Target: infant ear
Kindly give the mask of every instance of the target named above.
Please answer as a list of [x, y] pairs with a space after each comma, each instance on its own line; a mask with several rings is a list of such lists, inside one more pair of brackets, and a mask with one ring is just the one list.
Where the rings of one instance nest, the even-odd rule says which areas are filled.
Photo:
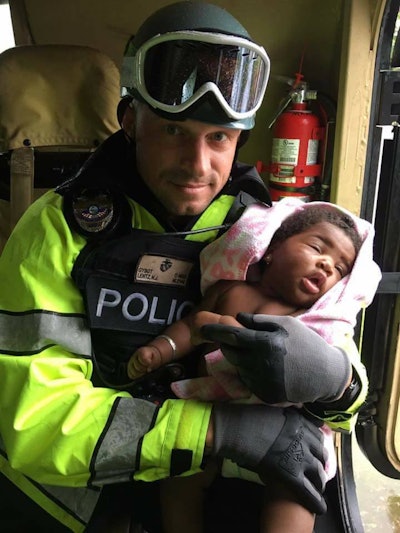
[[262, 261], [264, 261], [266, 265], [270, 265], [272, 262], [272, 254], [267, 252], [265, 253], [262, 259]]

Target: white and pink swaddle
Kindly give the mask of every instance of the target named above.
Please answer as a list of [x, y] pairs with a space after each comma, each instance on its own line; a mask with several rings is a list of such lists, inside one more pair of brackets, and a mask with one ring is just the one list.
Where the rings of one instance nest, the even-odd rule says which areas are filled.
[[[323, 202], [305, 203], [294, 198], [284, 198], [270, 207], [263, 204], [254, 204], [247, 207], [240, 219], [224, 234], [205, 248], [200, 257], [202, 275], [201, 284], [202, 294], [218, 280], [257, 280], [258, 272], [257, 264], [263, 257], [275, 232], [286, 218], [296, 212], [318, 204], [337, 209], [352, 218], [363, 241], [351, 273], [336, 284], [310, 308], [297, 318], [320, 335], [330, 344], [343, 343], [343, 336], [353, 336], [358, 312], [364, 307], [368, 306], [372, 301], [381, 277], [381, 271], [373, 259], [373, 248], [374, 228], [370, 223], [335, 205]], [[205, 356], [209, 376], [179, 381], [172, 384], [173, 391], [179, 398], [194, 398], [207, 401], [215, 401], [231, 399], [245, 401], [258, 401], [243, 384], [238, 377], [236, 370], [223, 356], [219, 349]], [[331, 464], [329, 478], [334, 474], [335, 466]], [[323, 432], [331, 430], [326, 427]]]

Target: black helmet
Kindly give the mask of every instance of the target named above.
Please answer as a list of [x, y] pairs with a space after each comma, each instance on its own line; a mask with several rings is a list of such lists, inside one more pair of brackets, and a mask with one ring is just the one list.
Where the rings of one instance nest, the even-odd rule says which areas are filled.
[[222, 8], [211, 4], [185, 0], [162, 8], [149, 17], [142, 25], [135, 36], [130, 39], [125, 50], [121, 76], [122, 96], [129, 95], [147, 103], [158, 115], [175, 120], [192, 119], [239, 129], [248, 130], [254, 126], [256, 112], [262, 102], [269, 75], [269, 59], [264, 49], [253, 42], [245, 29], [235, 18]]

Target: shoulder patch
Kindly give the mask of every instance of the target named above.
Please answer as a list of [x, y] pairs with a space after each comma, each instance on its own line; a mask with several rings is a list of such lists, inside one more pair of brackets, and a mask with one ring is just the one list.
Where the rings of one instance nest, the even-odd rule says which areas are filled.
[[72, 210], [74, 219], [77, 224], [85, 233], [94, 234], [104, 231], [113, 222], [114, 214], [114, 203], [112, 195], [105, 191], [92, 191], [84, 190], [80, 195], [75, 197], [72, 201]]

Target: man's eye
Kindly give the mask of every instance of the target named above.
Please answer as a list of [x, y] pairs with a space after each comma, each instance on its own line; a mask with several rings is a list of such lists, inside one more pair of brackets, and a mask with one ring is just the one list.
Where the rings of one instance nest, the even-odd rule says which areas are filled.
[[212, 139], [217, 142], [221, 142], [227, 140], [228, 135], [224, 132], [216, 132], [212, 134]]
[[165, 130], [168, 135], [173, 135], [171, 136], [178, 135], [180, 132], [180, 128], [177, 126], [172, 124], [168, 124], [165, 126]]

